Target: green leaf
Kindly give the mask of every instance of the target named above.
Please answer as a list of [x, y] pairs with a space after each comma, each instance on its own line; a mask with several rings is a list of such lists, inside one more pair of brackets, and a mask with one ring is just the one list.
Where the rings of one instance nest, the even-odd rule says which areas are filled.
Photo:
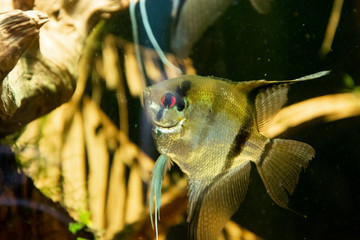
[[87, 225], [90, 223], [91, 223], [91, 212], [89, 211], [84, 211], [78, 210], [79, 218], [80, 218], [80, 222], [81, 222]]
[[83, 223], [79, 222], [73, 222], [69, 223], [69, 231], [74, 234], [75, 234], [85, 226]]
[[346, 74], [344, 74], [343, 79], [344, 83], [347, 88], [353, 88], [355, 87], [355, 83], [353, 79], [350, 75]]

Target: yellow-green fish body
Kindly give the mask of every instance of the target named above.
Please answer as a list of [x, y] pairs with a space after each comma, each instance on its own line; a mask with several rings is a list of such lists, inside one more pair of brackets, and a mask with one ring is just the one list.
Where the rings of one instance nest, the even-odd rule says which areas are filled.
[[288, 194], [292, 193], [298, 180], [300, 171], [306, 167], [315, 153], [311, 146], [297, 141], [277, 139], [269, 139], [261, 134], [268, 126], [275, 115], [286, 102], [289, 85], [293, 82], [316, 78], [324, 75], [329, 72], [321, 72], [306, 77], [290, 81], [269, 81], [261, 80], [236, 83], [227, 80], [191, 75], [187, 75], [165, 81], [145, 89], [143, 95], [144, 106], [153, 124], [153, 135], [158, 150], [163, 158], [154, 167], [151, 199], [150, 206], [152, 211], [152, 198], [155, 197], [155, 211], [156, 215], [160, 206], [160, 196], [161, 180], [166, 159], [170, 159], [177, 164], [188, 177], [189, 187], [189, 205], [190, 239], [216, 239], [225, 224], [237, 210], [246, 193], [249, 180], [249, 175], [251, 166], [250, 161], [254, 162], [270, 196], [281, 207], [287, 208]]

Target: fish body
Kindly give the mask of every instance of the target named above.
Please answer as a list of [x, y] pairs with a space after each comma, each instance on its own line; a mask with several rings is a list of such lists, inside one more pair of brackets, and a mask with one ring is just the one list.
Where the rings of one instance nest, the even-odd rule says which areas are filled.
[[[194, 44], [199, 40], [206, 30], [218, 20], [226, 11], [232, 5], [238, 4], [238, 1], [230, 0], [173, 0], [172, 15], [173, 19], [171, 35], [171, 50], [179, 57], [186, 57], [190, 54]], [[261, 14], [266, 14], [270, 12], [274, 1], [272, 0], [249, 0], [254, 9]]]
[[235, 83], [228, 80], [190, 75], [186, 75], [165, 81], [145, 89], [143, 93], [143, 101], [144, 107], [150, 119], [153, 123], [153, 135], [157, 148], [161, 155], [162, 161], [156, 164], [153, 171], [152, 193], [150, 197], [150, 209], [152, 210], [152, 198], [155, 198], [155, 212], [159, 213], [161, 180], [166, 159], [175, 162], [188, 177], [189, 189], [189, 210], [188, 221], [190, 225], [190, 239], [215, 239], [219, 235], [225, 224], [237, 210], [246, 193], [249, 181], [251, 162], [255, 163], [269, 195], [280, 206], [286, 208], [289, 200], [288, 195], [293, 192], [301, 171], [314, 156], [315, 152], [310, 145], [297, 141], [278, 139], [270, 139], [262, 134], [269, 125], [276, 114], [286, 102], [288, 89], [293, 82], [306, 80], [323, 76], [329, 72], [322, 72], [302, 78], [288, 81], [269, 81], [261, 80]]
[[193, 46], [200, 38], [208, 27], [210, 27], [226, 10], [234, 0], [175, 0], [173, 3], [173, 9], [172, 11], [173, 21], [171, 39], [171, 47], [174, 53], [179, 57], [187, 57], [190, 53]]

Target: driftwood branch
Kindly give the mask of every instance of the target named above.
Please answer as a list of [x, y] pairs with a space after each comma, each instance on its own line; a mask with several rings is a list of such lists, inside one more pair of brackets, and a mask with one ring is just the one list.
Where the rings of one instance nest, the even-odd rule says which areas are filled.
[[24, 12], [19, 10], [15, 10], [13, 11], [7, 11], [0, 14], [0, 24], [1, 28], [0, 35], [0, 57], [1, 61], [0, 70], [0, 80], [4, 79], [7, 74], [12, 70], [21, 56], [30, 46], [38, 36], [39, 28], [49, 20], [46, 14], [39, 11], [28, 11]]
[[306, 100], [283, 108], [276, 116], [271, 125], [264, 134], [268, 137], [273, 138], [285, 132], [289, 129], [299, 126], [303, 124], [312, 122], [319, 120], [326, 122], [334, 121], [351, 117], [360, 116], [360, 94], [356, 92], [352, 92], [350, 93], [343, 93], [327, 95], [322, 96]]
[[86, 38], [94, 25], [107, 13], [115, 12], [120, 10], [128, 5], [128, 0], [91, 0], [57, 1], [37, 0], [34, 4], [37, 10], [24, 12], [19, 10], [8, 11], [0, 13], [0, 136], [14, 132], [29, 122], [49, 112], [69, 100], [76, 86], [78, 64]]

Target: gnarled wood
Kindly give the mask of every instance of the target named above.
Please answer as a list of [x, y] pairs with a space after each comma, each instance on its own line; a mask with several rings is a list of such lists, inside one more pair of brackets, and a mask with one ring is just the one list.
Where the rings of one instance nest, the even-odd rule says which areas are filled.
[[4, 79], [4, 78], [13, 68], [16, 64], [20, 57], [29, 47], [38, 36], [39, 28], [49, 20], [46, 14], [39, 11], [28, 11], [24, 12], [19, 10], [15, 10], [13, 11], [8, 11], [0, 13], [0, 80]]
[[101, 19], [103, 13], [109, 13], [118, 11], [128, 6], [128, 0], [77, 0], [73, 1], [47, 0], [37, 0], [34, 4], [37, 11], [29, 11], [23, 12], [19, 10], [8, 11], [0, 16], [0, 120], [0, 136], [14, 132], [29, 122], [49, 112], [68, 100], [72, 95], [76, 85], [78, 63], [81, 55], [85, 40], [93, 26]]

